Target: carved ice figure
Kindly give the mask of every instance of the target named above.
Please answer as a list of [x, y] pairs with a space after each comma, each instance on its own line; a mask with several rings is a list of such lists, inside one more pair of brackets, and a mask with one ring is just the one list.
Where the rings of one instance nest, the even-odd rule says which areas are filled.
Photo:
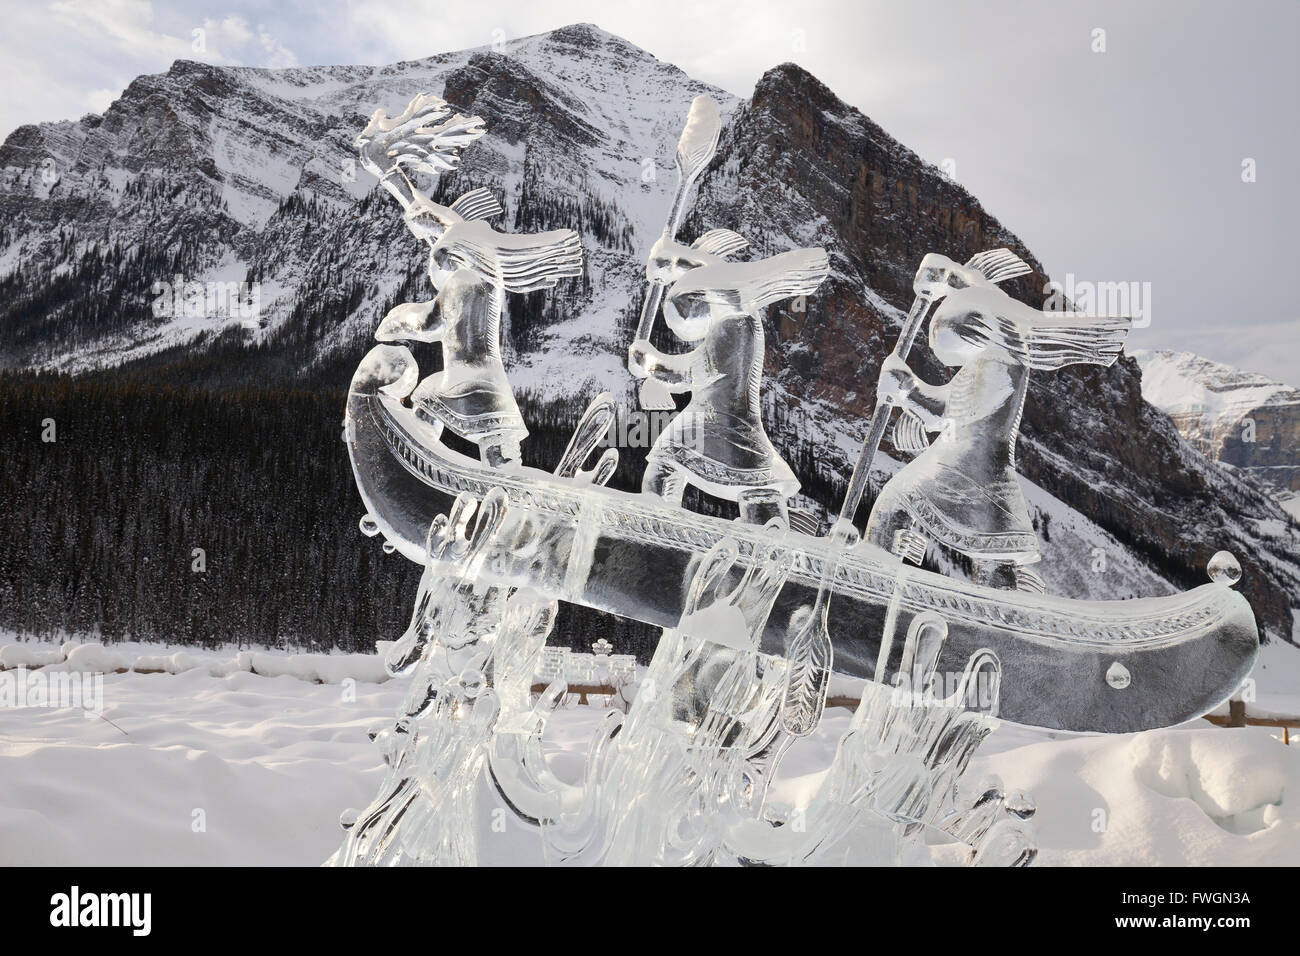
[[[438, 519], [430, 529], [428, 563], [410, 629], [390, 652], [385, 665], [393, 676], [410, 675], [411, 688], [399, 710], [397, 722], [377, 736], [390, 769], [377, 799], [359, 816], [332, 862], [341, 865], [474, 865], [478, 860], [478, 839], [484, 825], [479, 808], [489, 783], [507, 796], [508, 807], [533, 826], [559, 815], [560, 809], [584, 802], [583, 789], [562, 783], [546, 770], [540, 744], [546, 716], [564, 696], [567, 685], [558, 677], [537, 705], [531, 699], [532, 676], [537, 672], [559, 605], [528, 589], [512, 589], [486, 583], [492, 563], [532, 560], [545, 551], [546, 526], [509, 511], [504, 492], [496, 488], [479, 505], [466, 493], [457, 498], [449, 517]], [[561, 474], [581, 481], [601, 480], [598, 472]]]
[[[448, 515], [438, 515], [430, 525], [425, 545], [428, 557], [409, 627], [388, 651], [384, 666], [393, 677], [410, 677], [410, 687], [392, 725], [372, 736], [382, 746], [388, 771], [377, 798], [345, 826], [349, 834], [330, 862], [341, 865], [437, 864], [472, 865], [477, 861], [478, 804], [483, 772], [494, 753], [518, 739], [510, 734], [527, 725], [534, 708], [529, 691], [559, 605], [526, 588], [511, 589], [490, 583], [493, 563], [545, 559], [548, 525], [508, 511], [506, 494], [498, 487], [479, 502], [466, 493], [456, 497]], [[559, 478], [592, 485], [604, 484], [617, 464], [617, 451], [606, 449], [591, 472], [580, 470], [614, 416], [613, 398], [603, 393], [593, 401], [578, 424], [554, 474]], [[540, 731], [524, 737], [539, 745]]]
[[783, 682], [780, 660], [759, 653], [759, 641], [771, 608], [789, 573], [791, 555], [777, 544], [746, 567], [737, 565], [737, 544], [728, 540], [704, 555], [693, 572], [685, 611], [678, 627], [665, 631], [607, 764], [596, 858], [605, 865], [696, 865], [709, 863], [726, 850], [727, 823], [758, 815], [766, 791], [766, 771], [775, 747], [778, 729], [777, 714]]
[[413, 100], [402, 115], [390, 121], [378, 110], [357, 142], [364, 164], [402, 205], [409, 230], [430, 246], [428, 276], [438, 295], [431, 301], [401, 304], [388, 313], [375, 335], [380, 342], [404, 340], [440, 342], [443, 350], [443, 370], [428, 377], [412, 392], [411, 401], [418, 414], [440, 432], [443, 427], [478, 445], [483, 462], [495, 466], [520, 459], [519, 444], [529, 434], [509, 385], [501, 353], [501, 324], [506, 292], [527, 292], [554, 287], [561, 278], [581, 275], [582, 253], [577, 233], [568, 229], [528, 235], [508, 235], [495, 230], [485, 221], [501, 214], [503, 208], [485, 188], [468, 191], [447, 207], [433, 201], [413, 185], [401, 167], [408, 165], [436, 175], [455, 167], [461, 149], [484, 133], [481, 118], [458, 115], [441, 99], [424, 93]]
[[[388, 769], [377, 797], [346, 826], [349, 834], [330, 862], [345, 866], [408, 863], [471, 865], [477, 860], [477, 827], [465, 824], [473, 818], [478, 775], [486, 756], [487, 741], [501, 705], [497, 691], [484, 685], [483, 671], [504, 611], [505, 591], [476, 582], [486, 549], [491, 544], [505, 514], [499, 500], [485, 501], [480, 509], [468, 495], [460, 497], [448, 515], [439, 515], [430, 527], [426, 545], [431, 558], [422, 577], [410, 627], [390, 650], [384, 664], [391, 675], [413, 678], [393, 724], [372, 736], [382, 749]], [[478, 522], [470, 527], [477, 509]]]
[[653, 376], [673, 392], [691, 392], [690, 403], [660, 435], [649, 454], [642, 490], [678, 504], [688, 483], [720, 498], [738, 502], [742, 521], [763, 524], [775, 515], [786, 521], [786, 499], [796, 493], [800, 484], [769, 440], [761, 421], [760, 393], [764, 348], [760, 310], [774, 302], [814, 292], [829, 272], [828, 260], [823, 249], [799, 249], [754, 262], [728, 262], [723, 256], [744, 247], [744, 239], [725, 230], [712, 230], [688, 248], [662, 238], [652, 251], [646, 271], [653, 284], [672, 280], [664, 306], [665, 322], [682, 341], [700, 343], [690, 352], [676, 355], [659, 352], [645, 338], [635, 341], [629, 351], [629, 366], [638, 377]]
[[[980, 785], [973, 794], [961, 790], [960, 781], [974, 752], [996, 726], [1002, 667], [995, 653], [983, 648], [970, 656], [952, 693], [946, 693], [937, 670], [948, 631], [946, 622], [934, 613], [915, 616], [906, 633], [899, 671], [892, 688], [873, 681], [863, 684], [862, 697], [824, 778], [806, 805], [780, 821], [773, 816], [736, 820], [727, 832], [727, 845], [742, 861], [767, 864], [897, 864], [907, 862], [929, 834], [936, 842], [955, 841], [969, 847], [966, 862], [973, 865], [1028, 866], [1038, 853], [1028, 821], [1036, 809], [1025, 793], [1005, 794], [997, 780]], [[891, 632], [896, 605], [884, 628]]]
[[[341, 865], [473, 865], [486, 822], [483, 801], [491, 787], [521, 823], [537, 828], [548, 863], [693, 865], [713, 863], [896, 863], [922, 849], [925, 832], [969, 845], [971, 862], [1023, 865], [1033, 858], [1032, 838], [1023, 823], [1033, 805], [983, 785], [974, 798], [958, 799], [957, 784], [973, 752], [994, 725], [1000, 667], [990, 650], [972, 655], [956, 691], [945, 697], [934, 678], [947, 626], [935, 615], [918, 615], [909, 630], [897, 687], [869, 686], [822, 782], [805, 808], [787, 812], [763, 809], [768, 786], [787, 741], [780, 724], [785, 661], [759, 650], [765, 624], [792, 568], [792, 555], [776, 533], [772, 546], [743, 558], [737, 540], [724, 540], [698, 559], [690, 571], [686, 609], [678, 626], [666, 631], [626, 716], [611, 709], [596, 727], [581, 783], [564, 783], [548, 768], [541, 742], [549, 718], [569, 688], [559, 675], [534, 704], [529, 691], [555, 618], [556, 604], [527, 589], [512, 590], [489, 583], [504, 563], [535, 558], [544, 528], [510, 507], [504, 492], [495, 488], [480, 504], [465, 493], [431, 525], [426, 546], [429, 556], [409, 628], [385, 658], [388, 671], [411, 682], [393, 724], [375, 735], [389, 769], [376, 797], [363, 811], [343, 814], [347, 837], [330, 862]], [[599, 401], [586, 428], [579, 428], [567, 458], [580, 462], [588, 433], [599, 435], [609, 416]]]
[[[928, 334], [931, 350], [947, 366], [960, 368], [948, 384], [934, 387], [918, 378], [899, 356], [889, 356], [882, 367], [878, 400], [898, 403], [904, 411], [894, 429], [895, 446], [921, 453], [887, 483], [871, 510], [866, 539], [893, 550], [897, 533], [918, 535], [971, 557], [981, 583], [1000, 587], [1042, 590], [1038, 576], [1015, 570], [1040, 560], [1039, 547], [1015, 469], [1015, 446], [1031, 369], [1052, 370], [1079, 363], [1107, 366], [1115, 362], [1131, 324], [1128, 318], [1046, 313], [1021, 303], [992, 286], [973, 286], [951, 292], [935, 311]], [[929, 444], [928, 433], [940, 436]]]
[[900, 680], [893, 689], [870, 683], [822, 781], [805, 807], [788, 811], [764, 806], [769, 783], [789, 739], [781, 731], [784, 660], [760, 651], [760, 636], [790, 571], [792, 554], [778, 542], [764, 551], [742, 559], [736, 540], [724, 540], [698, 559], [691, 572], [685, 613], [677, 627], [666, 630], [626, 717], [610, 711], [594, 734], [582, 786], [562, 784], [546, 769], [539, 742], [549, 714], [565, 691], [562, 680], [551, 685], [531, 713], [499, 727], [491, 748], [492, 779], [515, 814], [540, 827], [551, 863], [621, 865], [899, 863], [906, 854], [924, 853], [923, 835], [965, 843], [972, 863], [1026, 865], [1036, 853], [1026, 821], [1034, 807], [1021, 795], [1006, 796], [995, 783], [962, 798], [957, 785], [974, 751], [995, 725], [1001, 664], [990, 650], [972, 655], [954, 691], [936, 687], [938, 661], [948, 628], [932, 613], [915, 618], [904, 643]]

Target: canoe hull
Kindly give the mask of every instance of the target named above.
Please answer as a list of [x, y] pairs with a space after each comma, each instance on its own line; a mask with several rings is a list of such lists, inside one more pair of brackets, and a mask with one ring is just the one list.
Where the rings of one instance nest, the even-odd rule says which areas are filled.
[[[999, 715], [1011, 721], [1058, 730], [1120, 733], [1173, 725], [1205, 714], [1226, 700], [1249, 674], [1258, 652], [1257, 628], [1248, 602], [1225, 585], [1209, 584], [1175, 596], [1118, 602], [1084, 601], [983, 588], [909, 566], [873, 546], [861, 546], [838, 561], [830, 618], [837, 673], [873, 678], [889, 607], [897, 606], [886, 679], [892, 679], [908, 624], [915, 614], [935, 610], [947, 620], [950, 632], [938, 668], [941, 678], [959, 676], [973, 652], [989, 647], [1002, 661]], [[742, 559], [772, 546], [772, 536], [761, 528], [688, 512], [651, 498], [565, 480], [534, 469], [493, 470], [440, 445], [406, 406], [377, 389], [387, 382], [366, 373], [363, 361], [348, 397], [345, 437], [362, 500], [384, 536], [407, 558], [422, 563], [428, 524], [464, 491], [480, 499], [493, 487], [503, 487], [514, 510], [536, 523], [544, 545], [530, 563], [499, 571], [499, 583], [533, 588], [546, 595], [663, 627], [675, 627], [681, 616], [692, 562], [724, 537], [736, 540]], [[825, 540], [789, 531], [781, 541], [793, 551], [794, 565], [763, 636], [763, 651], [781, 655], [790, 614], [813, 601], [828, 552]]]

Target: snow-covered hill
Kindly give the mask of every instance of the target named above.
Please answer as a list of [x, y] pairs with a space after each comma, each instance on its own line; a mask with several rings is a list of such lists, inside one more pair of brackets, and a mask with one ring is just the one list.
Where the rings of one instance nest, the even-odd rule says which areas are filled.
[[[350, 142], [377, 106], [396, 113], [416, 92], [431, 91], [487, 121], [489, 134], [466, 151], [460, 171], [437, 185], [440, 198], [485, 185], [503, 200], [508, 231], [572, 227], [582, 235], [586, 262], [581, 280], [512, 301], [506, 335], [512, 382], [540, 398], [570, 398], [599, 389], [630, 390], [624, 355], [640, 303], [643, 255], [661, 228], [673, 183], [672, 151], [689, 101], [702, 91], [717, 98], [726, 121], [717, 157], [703, 176], [683, 237], [720, 225], [748, 236], [755, 257], [815, 243], [829, 251], [834, 273], [802, 313], [774, 308], [768, 316], [765, 415], [774, 438], [792, 461], [804, 461], [804, 485], [829, 489], [846, 476], [873, 404], [876, 374], [912, 298], [910, 283], [922, 254], [935, 249], [961, 261], [983, 249], [1007, 245], [1036, 265], [1030, 251], [964, 190], [795, 65], [776, 66], [742, 102], [596, 27], [577, 25], [509, 43], [384, 66], [261, 70], [177, 61], [166, 74], [138, 77], [101, 117], [19, 128], [0, 150], [0, 364], [74, 369], [210, 356], [196, 384], [315, 380], [360, 358], [380, 317], [395, 302], [427, 297], [421, 255], [385, 195], [356, 164]], [[1106, 599], [1167, 592], [1202, 582], [1208, 556], [1223, 547], [1238, 553], [1246, 570], [1241, 586], [1268, 632], [1289, 639], [1300, 582], [1299, 544], [1276, 502], [1185, 442], [1167, 416], [1143, 401], [1137, 363], [1125, 358], [1108, 370], [1078, 368], [1035, 377], [1024, 419], [1019, 461], [1044, 539], [1044, 575], [1054, 590]], [[243, 299], [181, 315], [155, 315], [158, 283], [175, 283], [248, 282]], [[1037, 303], [1047, 276], [1038, 268], [1009, 291]], [[921, 343], [913, 357], [932, 381], [947, 376]], [[884, 458], [876, 485], [897, 463]]]
[[[709, 91], [729, 115], [735, 100], [607, 34], [580, 27], [512, 42], [500, 53], [486, 48], [382, 67], [326, 67], [284, 70], [225, 68], [178, 60], [167, 74], [139, 77], [101, 117], [19, 129], [0, 148], [0, 205], [12, 223], [1, 234], [0, 270], [27, 291], [61, 277], [75, 277], [100, 254], [146, 265], [114, 314], [101, 322], [59, 321], [59, 303], [3, 338], [11, 363], [73, 369], [121, 361], [247, 325], [225, 311], [200, 317], [154, 316], [152, 281], [219, 282], [255, 280], [260, 286], [255, 341], [276, 343], [300, 321], [303, 299], [360, 286], [350, 323], [313, 332], [313, 358], [372, 330], [386, 303], [420, 268], [417, 247], [405, 237], [383, 198], [370, 196], [375, 180], [358, 168], [351, 141], [376, 107], [397, 114], [417, 92], [432, 91], [490, 118], [492, 135], [471, 148], [463, 166], [475, 185], [488, 185], [502, 200], [513, 228], [540, 228], [552, 221], [580, 229], [586, 245], [588, 273], [564, 301], [591, 341], [586, 348], [562, 350], [587, 377], [613, 367], [585, 361], [612, 351], [598, 340], [613, 339], [638, 279], [627, 267], [643, 238], [658, 232], [663, 196], [671, 184], [672, 148], [685, 110], [695, 95]], [[644, 183], [651, 159], [661, 177]], [[572, 344], [574, 329], [555, 333]], [[455, 193], [455, 177], [442, 188]]]
[[1185, 437], [1209, 457], [1241, 469], [1269, 489], [1290, 516], [1300, 519], [1300, 389], [1269, 380], [1266, 376], [1234, 368], [1190, 353], [1165, 350], [1144, 350], [1133, 354], [1143, 369], [1143, 398], [1168, 414]]

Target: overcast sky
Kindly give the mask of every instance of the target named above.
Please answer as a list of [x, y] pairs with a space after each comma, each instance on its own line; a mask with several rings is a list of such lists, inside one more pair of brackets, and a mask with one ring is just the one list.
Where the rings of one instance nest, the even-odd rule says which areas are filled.
[[[1300, 2], [1289, 0], [1063, 2], [995, 0], [789, 0], [614, 2], [610, 0], [427, 2], [423, 0], [311, 0], [307, 2], [56, 0], [6, 5], [0, 48], [0, 134], [28, 122], [69, 118], [104, 109], [137, 74], [164, 70], [177, 57], [261, 66], [391, 62], [537, 33], [571, 22], [595, 22], [704, 80], [746, 97], [763, 71], [781, 62], [796, 61], [926, 159], [945, 167], [1030, 247], [1057, 281], [1150, 283], [1143, 305], [1151, 325], [1134, 331], [1130, 346], [1187, 349], [1300, 386], [1300, 313], [1293, 288], [1300, 265], [1297, 108]], [[193, 52], [192, 30], [205, 29], [206, 52]]]

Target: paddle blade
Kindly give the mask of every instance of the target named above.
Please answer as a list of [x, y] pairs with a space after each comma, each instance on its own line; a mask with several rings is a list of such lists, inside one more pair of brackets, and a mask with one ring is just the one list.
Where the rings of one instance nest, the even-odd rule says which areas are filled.
[[590, 404], [576, 427], [568, 445], [554, 472], [557, 476], [568, 477], [574, 476], [595, 447], [608, 432], [616, 414], [616, 403], [611, 394], [603, 391]]
[[824, 616], [804, 607], [791, 621], [791, 628], [799, 627], [798, 632], [788, 644], [787, 657], [787, 679], [781, 713], [782, 728], [793, 737], [808, 736], [819, 724], [826, 700], [833, 660], [833, 651]]
[[672, 410], [676, 407], [671, 393], [663, 383], [656, 378], [650, 377], [644, 380], [640, 388], [639, 399], [641, 407], [648, 411], [661, 411]]
[[702, 94], [693, 99], [686, 123], [677, 146], [676, 161], [682, 180], [689, 180], [698, 175], [713, 157], [721, 128], [721, 119], [717, 104], [707, 94]]

